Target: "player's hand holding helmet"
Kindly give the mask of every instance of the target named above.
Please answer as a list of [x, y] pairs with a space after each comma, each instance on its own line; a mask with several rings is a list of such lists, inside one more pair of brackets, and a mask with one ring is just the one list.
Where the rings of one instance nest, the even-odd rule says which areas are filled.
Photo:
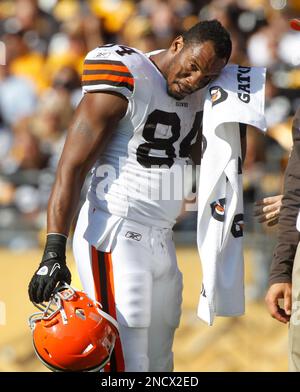
[[66, 264], [66, 259], [65, 255], [66, 243], [67, 238], [63, 235], [59, 234], [48, 234], [45, 248], [42, 260], [37, 270], [30, 281], [28, 290], [30, 299], [32, 302], [39, 303], [50, 300], [49, 299], [58, 282], [62, 282], [71, 283], [71, 274]]
[[42, 311], [30, 315], [29, 324], [32, 331], [33, 343], [35, 351], [39, 359], [49, 368], [53, 371], [100, 371], [110, 359], [118, 333], [118, 325], [116, 320], [102, 310], [100, 304], [92, 300], [83, 291], [78, 291], [66, 284], [64, 284], [55, 289], [48, 304], [35, 305]]

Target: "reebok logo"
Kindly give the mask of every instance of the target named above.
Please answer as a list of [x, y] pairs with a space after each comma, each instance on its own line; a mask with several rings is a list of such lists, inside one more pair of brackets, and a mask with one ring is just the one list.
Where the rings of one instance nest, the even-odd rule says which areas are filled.
[[141, 234], [129, 231], [125, 234], [125, 236], [126, 238], [131, 239], [138, 241], [140, 241], [142, 239], [142, 235]]

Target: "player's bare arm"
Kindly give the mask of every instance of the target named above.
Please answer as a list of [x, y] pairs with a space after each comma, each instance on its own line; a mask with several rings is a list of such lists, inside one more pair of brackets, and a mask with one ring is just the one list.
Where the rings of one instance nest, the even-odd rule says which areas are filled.
[[71, 274], [66, 264], [65, 250], [67, 237], [78, 203], [81, 189], [87, 173], [103, 150], [119, 120], [125, 115], [127, 108], [127, 100], [119, 95], [110, 93], [88, 93], [83, 98], [77, 109], [72, 123], [69, 129], [61, 158], [58, 166], [56, 178], [48, 205], [47, 224], [48, 235], [42, 260], [29, 285], [29, 296], [31, 301], [38, 303], [48, 301], [57, 283], [62, 282], [71, 283]]
[[105, 147], [111, 136], [114, 129], [120, 120], [125, 115], [127, 108], [127, 100], [123, 97], [119, 95], [111, 93], [88, 93], [83, 98], [74, 117], [73, 121], [68, 133], [57, 171], [56, 179], [53, 187], [48, 206], [47, 233], [60, 233], [68, 235], [71, 223], [78, 205], [81, 189], [87, 174]]

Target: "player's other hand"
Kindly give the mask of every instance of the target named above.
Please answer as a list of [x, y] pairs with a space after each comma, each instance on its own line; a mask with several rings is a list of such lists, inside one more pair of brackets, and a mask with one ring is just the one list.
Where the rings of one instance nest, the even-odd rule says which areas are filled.
[[[271, 316], [277, 320], [283, 323], [287, 323], [290, 319], [291, 314], [292, 298], [292, 283], [273, 283], [270, 287], [266, 295], [265, 300], [268, 310]], [[283, 298], [283, 309], [279, 305], [279, 300]]]
[[49, 301], [51, 295], [57, 284], [61, 282], [71, 283], [71, 274], [66, 264], [65, 250], [66, 244], [66, 237], [59, 234], [48, 234], [47, 240], [42, 260], [37, 270], [30, 281], [28, 289], [29, 297], [32, 302], [39, 303], [46, 301]]
[[267, 222], [268, 227], [269, 226], [273, 226], [277, 224], [278, 222], [279, 214], [282, 203], [282, 199], [283, 195], [275, 195], [277, 196], [268, 197], [258, 201], [253, 205], [255, 205], [254, 210], [254, 214], [257, 218], [259, 223]]

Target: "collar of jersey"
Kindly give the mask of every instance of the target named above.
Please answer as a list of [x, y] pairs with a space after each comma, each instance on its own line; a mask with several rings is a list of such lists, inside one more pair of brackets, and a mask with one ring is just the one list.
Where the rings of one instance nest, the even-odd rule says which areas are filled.
[[162, 73], [155, 63], [156, 62], [152, 61], [150, 57], [153, 55], [157, 54], [166, 50], [167, 49], [160, 49], [158, 50], [157, 50], [145, 53], [144, 54], [148, 59], [149, 61], [154, 67], [163, 79], [165, 79], [164, 75]]

